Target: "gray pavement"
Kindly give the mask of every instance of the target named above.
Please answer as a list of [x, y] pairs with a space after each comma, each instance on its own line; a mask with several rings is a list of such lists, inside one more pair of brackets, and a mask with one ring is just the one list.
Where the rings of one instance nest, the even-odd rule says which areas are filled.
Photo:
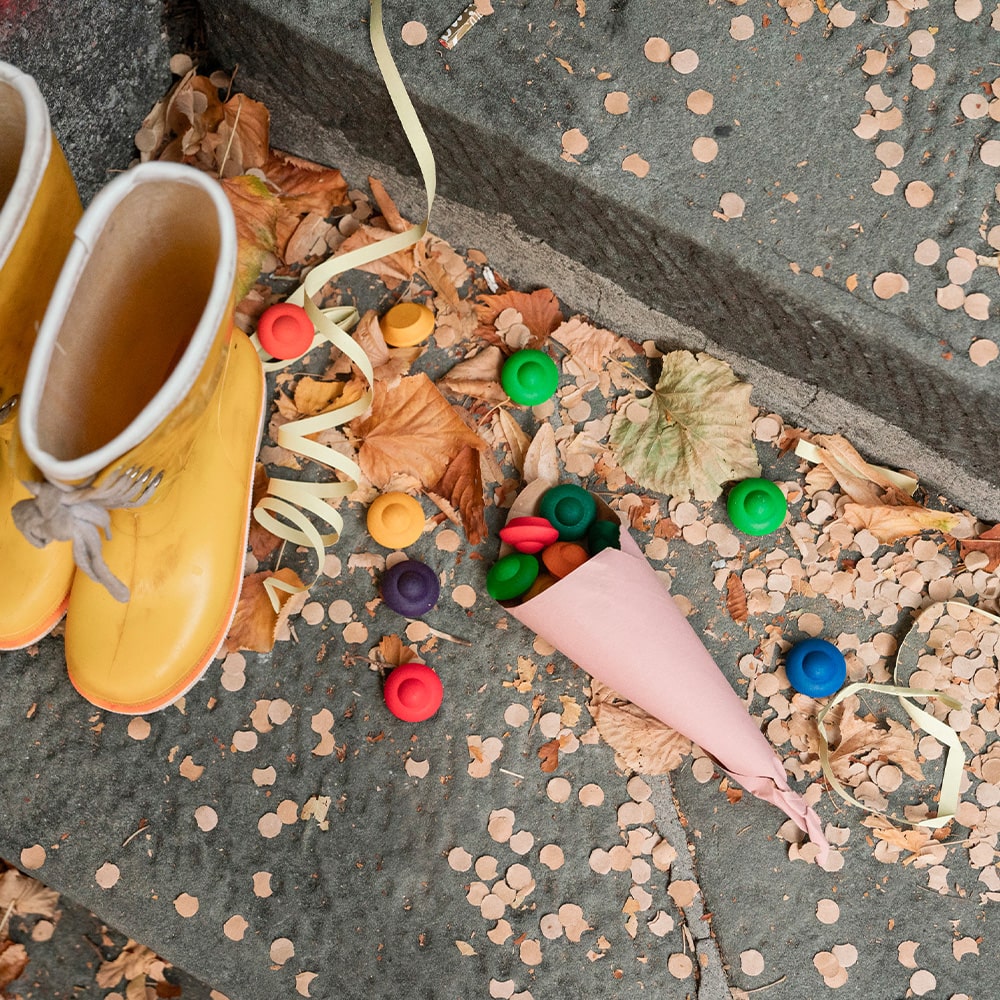
[[[417, 643], [445, 680], [446, 705], [429, 723], [405, 727], [386, 713], [366, 654], [382, 635], [402, 634], [406, 624], [382, 606], [365, 609], [377, 586], [364, 557], [380, 553], [363, 529], [363, 509], [351, 504], [337, 572], [314, 590], [319, 619], [301, 620], [273, 653], [215, 664], [182, 706], [148, 718], [148, 728], [89, 708], [68, 687], [59, 635], [0, 659], [5, 688], [0, 710], [11, 763], [3, 772], [0, 855], [18, 863], [24, 850], [45, 848], [38, 877], [234, 1000], [300, 995], [390, 997], [574, 996], [719, 998], [765, 987], [773, 1000], [919, 995], [931, 971], [937, 996], [992, 996], [997, 954], [994, 908], [958, 830], [946, 857], [947, 889], [943, 894], [922, 863], [883, 863], [855, 813], [825, 795], [816, 806], [824, 821], [852, 830], [836, 873], [789, 858], [778, 811], [748, 796], [730, 804], [717, 776], [702, 783], [686, 764], [671, 780], [647, 776], [655, 819], [644, 825], [672, 846], [678, 859], [640, 883], [629, 870], [599, 874], [591, 859], [627, 841], [617, 810], [634, 798], [609, 746], [584, 741], [549, 774], [539, 768], [540, 726], [508, 722], [511, 705], [550, 712], [563, 696], [584, 704], [586, 676], [505, 617], [482, 590], [496, 541], [453, 550], [441, 524], [410, 550], [444, 574], [446, 595], [428, 623], [473, 645], [424, 638]], [[398, 44], [398, 27], [412, 16], [433, 24], [438, 15], [404, 2], [387, 10], [393, 42], [435, 141], [446, 192], [433, 227], [460, 248], [475, 246], [519, 286], [551, 285], [567, 306], [624, 335], [720, 353], [755, 385], [758, 406], [815, 430], [843, 430], [873, 458], [913, 468], [982, 517], [997, 516], [983, 439], [997, 412], [987, 390], [996, 371], [963, 362], [974, 321], [922, 304], [933, 285], [913, 271], [909, 296], [877, 304], [785, 270], [788, 260], [833, 265], [868, 279], [883, 267], [888, 246], [912, 255], [907, 209], [852, 188], [862, 229], [891, 203], [884, 241], [839, 247], [820, 206], [804, 221], [802, 205], [822, 189], [837, 219], [847, 219], [829, 146], [808, 155], [818, 174], [777, 207], [784, 248], [756, 246], [760, 217], [724, 222], [710, 217], [718, 192], [737, 189], [733, 174], [694, 176], [683, 144], [675, 159], [653, 156], [656, 120], [639, 120], [633, 144], [653, 165], [645, 187], [608, 158], [624, 140], [599, 115], [608, 83], [589, 73], [601, 53], [630, 51], [626, 89], [638, 111], [655, 91], [659, 110], [702, 85], [747, 126], [752, 140], [731, 161], [747, 164], [765, 147], [762, 114], [792, 114], [779, 100], [755, 109], [725, 75], [653, 85], [646, 74], [669, 70], [633, 60], [640, 35], [680, 36], [718, 71], [718, 21], [755, 8], [720, 5], [656, 20], [643, 4], [621, 9], [560, 4], [537, 18], [529, 6], [502, 3], [450, 56]], [[397, 187], [391, 164], [406, 168], [366, 59], [359, 3], [335, 23], [328, 10], [300, 38], [265, 22], [254, 5], [206, 5], [215, 45], [233, 54], [254, 27], [257, 41], [240, 52], [242, 86], [271, 105], [276, 142], [340, 166], [355, 185], [370, 171]], [[0, 58], [23, 58], [53, 102], [76, 51], [102, 53], [79, 64], [82, 95], [53, 118], [86, 195], [129, 160], [128, 138], [165, 84], [165, 50], [154, 5], [143, 5], [141, 62], [127, 62], [135, 106], [97, 114], [125, 29], [108, 8], [74, 0], [81, 18], [60, 26], [35, 9], [3, 37]], [[720, 558], [713, 548], [675, 538], [666, 554], [674, 591], [697, 605], [693, 621], [734, 686], [746, 679], [737, 666], [774, 629], [793, 640], [799, 612], [819, 613], [830, 636], [902, 631], [907, 613], [888, 627], [815, 594], [736, 628], [713, 580]], [[858, 102], [856, 74], [836, 33], [823, 43], [843, 89], [798, 77], [799, 63], [789, 62], [784, 94], [829, 95], [843, 115]], [[511, 94], [485, 95], [491, 75], [524, 63], [529, 51], [535, 98], [521, 99], [502, 128], [524, 152], [515, 172], [494, 131]], [[527, 868], [534, 891], [503, 911], [510, 935], [466, 896], [476, 882], [495, 884], [490, 858], [514, 885]], [[793, 37], [774, 7], [775, 37], [756, 58], [777, 60], [792, 37], [817, 75], [818, 15]], [[658, 252], [661, 265], [688, 239], [675, 273], [636, 257], [655, 213], [672, 219]], [[973, 245], [984, 181], [969, 167], [971, 214], [954, 212], [954, 246]], [[842, 986], [825, 984], [814, 962], [819, 953], [848, 946], [858, 951]], [[589, 929], [548, 938], [541, 921], [579, 905]], [[913, 383], [877, 379], [878, 398], [853, 371], [861, 354]], [[589, 133], [591, 155], [572, 165], [558, 158], [563, 130]], [[788, 456], [759, 444], [764, 473], [789, 482], [801, 476]], [[484, 778], [469, 773], [478, 738], [500, 753]], [[359, 154], [317, 116], [359, 142], [375, 118], [381, 142]], [[329, 829], [300, 811], [317, 794], [331, 798]], [[491, 813], [512, 810], [517, 842], [491, 834]], [[322, 711], [331, 712], [336, 753], [318, 756]], [[810, 332], [792, 354], [811, 308], [826, 310], [824, 333]], [[342, 43], [347, 62], [318, 71], [321, 52]], [[347, 291], [377, 303], [379, 288], [354, 275]], [[763, 160], [769, 166], [801, 155], [790, 138]], [[817, 919], [819, 900], [837, 899], [840, 917], [832, 926]], [[329, 79], [343, 79], [328, 114], [316, 110]], [[601, 806], [582, 807], [578, 793], [590, 784], [605, 792]], [[746, 543], [730, 562], [739, 572], [761, 557]], [[563, 56], [557, 42], [571, 33], [589, 57]], [[514, 674], [521, 655], [541, 668], [529, 683]], [[954, 941], [978, 938], [978, 956], [955, 957]], [[938, 359], [938, 335], [957, 347], [951, 368]], [[758, 547], [795, 551], [785, 529]], [[560, 846], [565, 863], [551, 868], [541, 857], [545, 845]], [[277, 70], [294, 56], [300, 69], [293, 89]], [[416, 185], [399, 180], [403, 206], [420, 204]], [[712, 191], [685, 194], [675, 170]], [[441, 370], [454, 358], [432, 349], [425, 364]], [[569, 782], [570, 799], [554, 800], [553, 776]], [[766, 338], [781, 312], [782, 351]], [[866, 45], [890, 32], [865, 21]], [[718, 505], [699, 509], [699, 519], [726, 520]], [[750, 705], [764, 721], [774, 712], [765, 698]], [[430, 101], [427, 66], [442, 91]], [[51, 41], [32, 54], [35, 29]], [[947, 417], [962, 434], [938, 434]], [[737, 222], [751, 231], [733, 244]], [[590, 727], [585, 709], [574, 735]], [[584, 216], [602, 220], [595, 236]]]

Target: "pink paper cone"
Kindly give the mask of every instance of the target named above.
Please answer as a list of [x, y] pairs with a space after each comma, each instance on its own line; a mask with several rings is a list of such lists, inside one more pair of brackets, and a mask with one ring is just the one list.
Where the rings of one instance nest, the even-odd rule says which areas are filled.
[[621, 550], [605, 549], [530, 601], [508, 608], [511, 614], [545, 639], [583, 669], [662, 722], [689, 738], [717, 761], [727, 774], [751, 793], [777, 806], [799, 825], [819, 848], [822, 861], [829, 848], [818, 816], [800, 795], [790, 789], [783, 765], [683, 614], [682, 614], [625, 527], [620, 526]]

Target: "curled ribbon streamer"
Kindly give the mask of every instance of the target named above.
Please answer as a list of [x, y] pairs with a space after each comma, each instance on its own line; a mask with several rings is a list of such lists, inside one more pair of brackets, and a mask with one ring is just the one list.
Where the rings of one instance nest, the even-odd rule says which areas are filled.
[[[316, 331], [306, 352], [327, 341], [348, 356], [366, 380], [368, 390], [357, 400], [337, 410], [284, 424], [278, 431], [278, 445], [336, 470], [348, 477], [346, 481], [320, 483], [272, 478], [268, 494], [253, 509], [256, 521], [286, 542], [312, 547], [317, 557], [317, 577], [322, 571], [326, 547], [337, 542], [343, 527], [343, 518], [327, 501], [349, 495], [356, 489], [362, 472], [352, 459], [307, 437], [343, 425], [367, 412], [373, 400], [374, 373], [369, 358], [349, 334], [359, 317], [354, 307], [319, 308], [313, 299], [326, 284], [346, 272], [415, 245], [426, 233], [436, 188], [436, 169], [432, 151], [391, 55], [384, 33], [381, 0], [371, 0], [370, 37], [373, 52], [394, 108], [417, 161], [425, 189], [427, 209], [423, 222], [369, 246], [332, 258], [313, 268], [287, 302], [304, 307]], [[300, 587], [271, 577], [263, 584], [276, 613], [280, 608], [279, 592], [291, 595], [308, 590], [312, 583]], [[333, 531], [322, 535], [305, 514], [306, 509], [333, 527]], [[264, 370], [270, 372], [286, 368], [287, 360], [263, 363]], [[263, 354], [255, 333], [251, 342]]]
[[[930, 605], [922, 611], [906, 634], [897, 654], [893, 678], [896, 684], [890, 685], [861, 682], [854, 683], [841, 690], [817, 715], [817, 724], [820, 740], [820, 760], [824, 775], [831, 786], [844, 800], [866, 811], [878, 814], [907, 825], [939, 829], [955, 817], [960, 797], [960, 783], [965, 761], [965, 754], [958, 735], [953, 728], [909, 700], [915, 697], [935, 697], [952, 709], [961, 709], [961, 704], [955, 698], [938, 691], [912, 688], [898, 683], [902, 655], [916, 632], [919, 621], [936, 609], [950, 606], [965, 608], [1000, 624], [999, 616], [960, 601], [944, 601]], [[949, 748], [942, 777], [937, 816], [917, 821], [911, 821], [890, 816], [882, 810], [875, 810], [852, 797], [835, 777], [831, 768], [829, 745], [824, 723], [827, 713], [844, 699], [861, 690], [866, 690], [898, 697], [905, 711], [918, 726]]]

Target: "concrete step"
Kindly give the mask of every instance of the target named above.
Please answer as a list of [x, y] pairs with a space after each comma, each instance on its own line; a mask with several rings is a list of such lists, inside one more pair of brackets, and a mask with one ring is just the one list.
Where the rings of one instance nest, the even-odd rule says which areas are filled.
[[[503, 0], [449, 52], [435, 40], [459, 9], [399, 0], [385, 10], [386, 34], [437, 157], [439, 189], [452, 203], [476, 210], [496, 246], [514, 226], [545, 258], [554, 250], [572, 267], [595, 273], [647, 308], [645, 335], [667, 345], [701, 343], [726, 356], [740, 357], [781, 396], [795, 386], [790, 409], [805, 406], [816, 429], [841, 430], [878, 459], [907, 466], [984, 517], [1000, 517], [993, 447], [1000, 425], [996, 388], [1000, 361], [979, 366], [968, 354], [976, 340], [996, 338], [995, 306], [972, 298], [969, 310], [988, 309], [987, 321], [937, 305], [937, 289], [951, 284], [947, 265], [960, 247], [985, 260], [960, 289], [998, 299], [996, 254], [985, 237], [1000, 220], [991, 116], [961, 102], [968, 93], [989, 98], [994, 71], [985, 60], [999, 39], [987, 12], [970, 22], [920, 9], [898, 26], [868, 3], [849, 27], [836, 28], [809, 2], [810, 20], [797, 25], [777, 5], [690, 4], [683, 0], [608, 2]], [[212, 57], [239, 70], [239, 85], [272, 107], [274, 143], [342, 166], [358, 154], [413, 179], [416, 169], [369, 52], [366, 0], [275, 6], [265, 0], [201, 0]], [[626, 333], [595, 281], [572, 305]], [[910, 290], [882, 300], [872, 286], [882, 274], [901, 275]], [[405, 45], [400, 32], [410, 20], [425, 24], [429, 39], [419, 46]], [[677, 55], [673, 63], [650, 61], [648, 39], [662, 38]], [[930, 266], [915, 262], [915, 248], [925, 239], [935, 240], [941, 257]], [[892, 195], [872, 190], [886, 166], [900, 178]], [[708, 114], [688, 110], [691, 93], [713, 95]], [[522, 245], [498, 263], [520, 278]], [[869, 140], [854, 134], [861, 118], [882, 128]], [[419, 214], [420, 190], [411, 183], [403, 199]], [[989, 356], [989, 343], [972, 351], [979, 360]], [[746, 206], [735, 218], [733, 194]]]

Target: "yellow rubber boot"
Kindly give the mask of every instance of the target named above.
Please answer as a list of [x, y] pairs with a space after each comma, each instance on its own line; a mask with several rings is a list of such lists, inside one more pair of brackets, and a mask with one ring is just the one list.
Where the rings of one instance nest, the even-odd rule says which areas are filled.
[[54, 627], [65, 612], [74, 566], [69, 543], [58, 543], [41, 550], [29, 544], [14, 525], [11, 513], [14, 504], [30, 496], [21, 483], [39, 477], [20, 446], [16, 417], [18, 401], [36, 333], [73, 236], [73, 228], [83, 210], [66, 160], [52, 133], [45, 101], [31, 77], [0, 61], [0, 356], [0, 604], [0, 650], [15, 649], [37, 641]]
[[264, 397], [263, 372], [248, 337], [233, 327], [233, 287], [236, 259], [235, 224], [223, 191], [216, 181], [189, 167], [156, 163], [136, 167], [112, 181], [87, 209], [41, 328], [21, 399], [20, 420], [25, 449], [46, 478], [31, 488], [37, 497], [13, 510], [19, 528], [36, 541], [71, 536], [77, 564], [66, 625], [66, 657], [71, 682], [92, 704], [131, 715], [162, 709], [187, 691], [202, 675], [228, 631], [240, 590]]

